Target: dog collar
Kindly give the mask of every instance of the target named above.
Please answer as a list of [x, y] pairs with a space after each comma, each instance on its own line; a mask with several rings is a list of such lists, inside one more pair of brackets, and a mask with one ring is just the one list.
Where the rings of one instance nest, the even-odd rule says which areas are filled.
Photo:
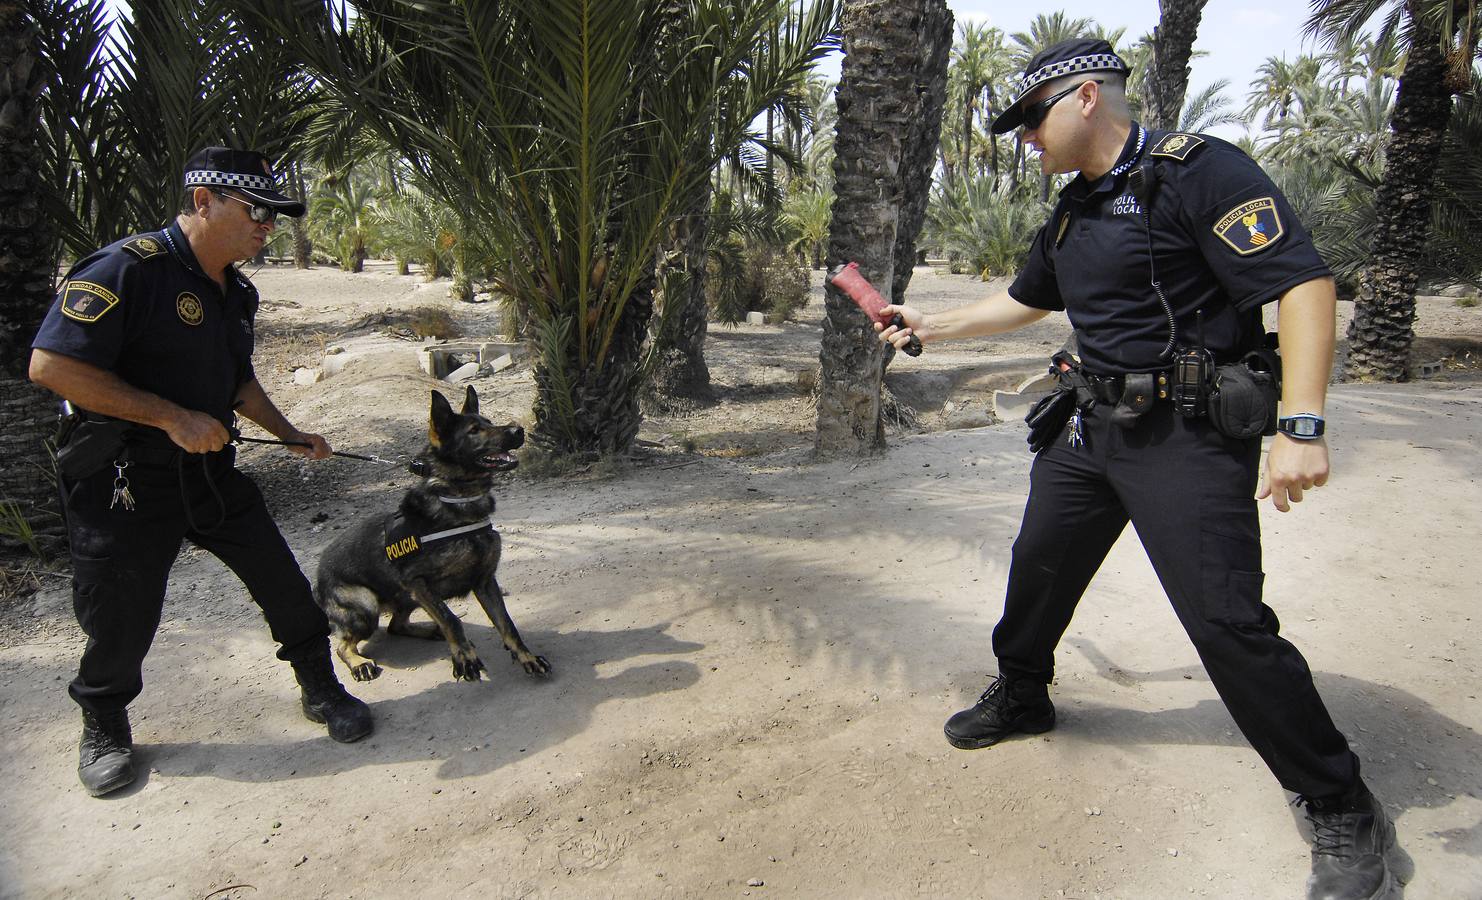
[[492, 498], [493, 494], [492, 491], [486, 494], [470, 497], [452, 497], [438, 496], [438, 500], [443, 503], [457, 505], [465, 504], [484, 501]]

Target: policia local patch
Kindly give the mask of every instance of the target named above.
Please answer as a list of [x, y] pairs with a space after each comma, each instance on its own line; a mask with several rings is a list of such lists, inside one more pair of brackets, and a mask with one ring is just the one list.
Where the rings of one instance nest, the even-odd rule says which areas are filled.
[[1212, 228], [1217, 236], [1240, 255], [1249, 255], [1257, 253], [1275, 244], [1285, 233], [1272, 197], [1264, 197], [1242, 203], [1224, 214]]
[[95, 322], [120, 302], [118, 296], [103, 286], [88, 281], [69, 281], [63, 289], [61, 308], [63, 315], [73, 320], [85, 323]]

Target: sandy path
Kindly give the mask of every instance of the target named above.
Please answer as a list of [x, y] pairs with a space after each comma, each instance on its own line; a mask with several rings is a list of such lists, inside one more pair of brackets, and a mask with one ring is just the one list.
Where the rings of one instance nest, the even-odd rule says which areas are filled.
[[[147, 778], [118, 796], [93, 801], [75, 783], [76, 712], [63, 692], [80, 648], [63, 590], [37, 594], [29, 637], [0, 649], [0, 722], [17, 776], [0, 796], [0, 895], [32, 897], [740, 896], [1207, 897], [1299, 896], [1308, 853], [1284, 794], [1233, 729], [1130, 533], [1112, 552], [1061, 648], [1055, 732], [976, 753], [951, 750], [939, 732], [944, 717], [974, 699], [994, 669], [989, 647], [1030, 464], [1018, 424], [895, 437], [886, 456], [824, 465], [807, 460], [803, 397], [781, 390], [748, 405], [741, 391], [722, 401], [771, 422], [769, 452], [700, 441], [713, 455], [655, 456], [615, 478], [509, 482], [499, 495], [510, 608], [531, 646], [557, 669], [548, 683], [519, 674], [474, 603], [454, 604], [493, 671], [481, 684], [453, 683], [444, 645], [378, 637], [369, 646], [387, 673], [357, 692], [375, 708], [379, 731], [364, 744], [340, 747], [299, 716], [292, 678], [239, 585], [212, 558], [190, 551], [180, 561], [133, 722]], [[1355, 742], [1369, 781], [1399, 820], [1408, 897], [1482, 897], [1482, 713], [1475, 597], [1482, 498], [1475, 448], [1482, 435], [1482, 389], [1453, 381], [1395, 387], [1337, 386], [1331, 408], [1335, 481], [1290, 515], [1264, 514], [1269, 602], [1309, 661], [1335, 717]], [[421, 429], [429, 383], [401, 362], [367, 359], [360, 375], [306, 387], [269, 384], [297, 420], [322, 427], [343, 446], [394, 452]], [[345, 517], [391, 504], [409, 478], [339, 461], [306, 466], [254, 447], [242, 459], [264, 484], [306, 569]], [[810, 365], [805, 324], [721, 331], [713, 364], [724, 395], [743, 383], [785, 382]], [[971, 348], [924, 356], [916, 380], [935, 371], [951, 385], [929, 396], [983, 403], [983, 388], [950, 372], [954, 360], [995, 366]], [[478, 380], [499, 414], [523, 415], [518, 373]], [[705, 418], [652, 423], [646, 436], [720, 434], [719, 421]], [[1060, 342], [1052, 327], [1002, 351], [1031, 360], [1040, 341]], [[940, 275], [942, 303], [979, 288]], [[264, 272], [258, 282], [276, 288], [294, 275]], [[307, 291], [294, 315], [313, 316]]]

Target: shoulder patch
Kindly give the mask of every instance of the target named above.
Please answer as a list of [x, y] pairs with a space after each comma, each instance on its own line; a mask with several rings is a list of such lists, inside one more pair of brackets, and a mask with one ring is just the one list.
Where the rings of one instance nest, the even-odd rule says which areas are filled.
[[1181, 162], [1186, 160], [1191, 153], [1205, 142], [1203, 138], [1192, 134], [1175, 132], [1166, 135], [1157, 142], [1150, 150], [1150, 155], [1175, 159]]
[[1273, 246], [1284, 234], [1284, 227], [1280, 219], [1273, 197], [1262, 197], [1243, 202], [1222, 215], [1213, 227], [1215, 234], [1234, 251], [1243, 256], [1252, 255]]
[[148, 235], [144, 235], [135, 238], [125, 243], [122, 248], [143, 260], [165, 253], [166, 249], [158, 239]]
[[68, 318], [85, 323], [95, 322], [117, 305], [120, 301], [119, 297], [107, 288], [92, 282], [82, 281], [69, 281], [62, 287], [61, 312]]

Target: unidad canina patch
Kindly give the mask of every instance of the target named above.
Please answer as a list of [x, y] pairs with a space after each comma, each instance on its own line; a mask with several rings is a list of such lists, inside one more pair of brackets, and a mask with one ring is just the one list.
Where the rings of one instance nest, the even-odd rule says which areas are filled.
[[106, 288], [95, 283], [83, 281], [68, 281], [62, 290], [61, 312], [68, 318], [85, 323], [95, 322], [120, 302], [118, 296]]
[[181, 320], [189, 325], [196, 326], [201, 324], [204, 317], [202, 304], [198, 297], [190, 292], [182, 292], [177, 298], [177, 312]]
[[1285, 234], [1273, 197], [1263, 197], [1244, 202], [1225, 213], [1212, 228], [1217, 236], [1240, 255], [1251, 255], [1266, 249], [1275, 244]]

